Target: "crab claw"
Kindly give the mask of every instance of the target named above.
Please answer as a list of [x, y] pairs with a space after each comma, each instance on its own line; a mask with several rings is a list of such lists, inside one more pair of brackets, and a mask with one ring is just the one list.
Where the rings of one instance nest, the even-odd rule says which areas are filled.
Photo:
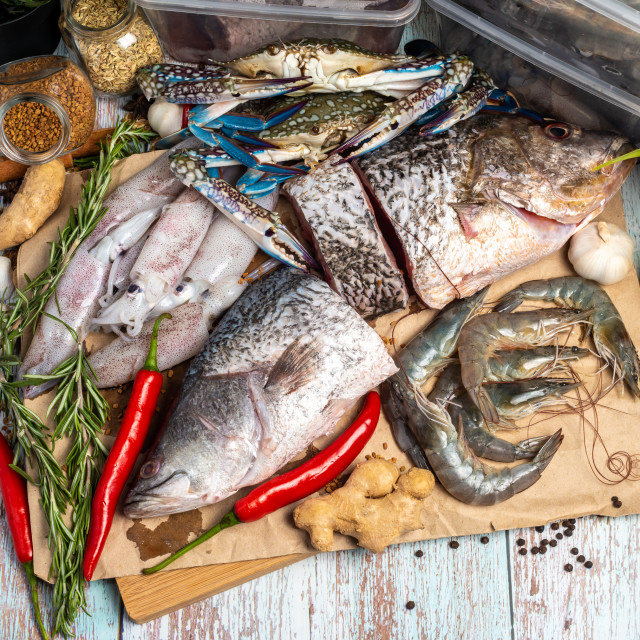
[[[254, 169], [248, 169], [244, 175], [237, 182], [236, 187], [240, 192], [252, 199], [265, 196], [274, 192], [282, 182], [286, 181], [290, 176], [279, 174], [268, 173]], [[309, 171], [309, 167], [302, 163], [294, 167], [304, 172]]]
[[461, 56], [455, 58], [443, 66], [443, 75], [430, 80], [418, 89], [389, 105], [383, 111], [372, 123], [338, 147], [329, 155], [340, 154], [346, 161], [373, 150], [395, 138], [427, 112], [460, 91], [468, 82], [473, 70], [473, 64], [467, 57]]
[[183, 153], [178, 153], [171, 157], [171, 169], [184, 183], [193, 187], [247, 234], [260, 248], [270, 255], [291, 266], [307, 271], [310, 266], [317, 267], [317, 263], [302, 244], [287, 230], [276, 212], [267, 210], [248, 198], [222, 179], [209, 176], [203, 160]]
[[445, 131], [460, 121], [473, 116], [484, 107], [494, 86], [492, 79], [486, 72], [479, 70], [474, 70], [469, 87], [461, 93], [456, 96], [433, 117], [429, 117], [429, 113], [417, 120], [417, 124], [425, 124], [420, 130], [420, 136], [433, 135]]
[[218, 78], [211, 78], [206, 80], [188, 81], [172, 83], [166, 86], [164, 96], [169, 102], [196, 104], [211, 104], [221, 102], [242, 100], [241, 101], [274, 97], [303, 89], [311, 85], [307, 78], [303, 76], [292, 78], [269, 78], [251, 79], [229, 76]]

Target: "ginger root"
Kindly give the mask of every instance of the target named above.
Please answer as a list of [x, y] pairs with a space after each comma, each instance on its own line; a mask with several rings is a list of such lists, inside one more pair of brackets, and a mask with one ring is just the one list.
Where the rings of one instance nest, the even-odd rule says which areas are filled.
[[22, 183], [12, 202], [5, 209], [0, 216], [0, 249], [4, 249], [18, 245], [31, 238], [44, 223], [57, 209], [61, 199], [65, 182], [65, 168], [63, 163], [59, 158], [44, 164], [30, 166], [25, 175]]
[[356, 538], [361, 546], [377, 553], [383, 550], [401, 535], [407, 532], [423, 528], [421, 517], [423, 501], [433, 490], [435, 483], [433, 475], [428, 470], [413, 468], [401, 476], [395, 464], [383, 459], [372, 459], [357, 466], [343, 487], [326, 496], [310, 498], [294, 509], [294, 520], [297, 527], [309, 532], [311, 544], [320, 551], [330, 551], [333, 545], [334, 531]]

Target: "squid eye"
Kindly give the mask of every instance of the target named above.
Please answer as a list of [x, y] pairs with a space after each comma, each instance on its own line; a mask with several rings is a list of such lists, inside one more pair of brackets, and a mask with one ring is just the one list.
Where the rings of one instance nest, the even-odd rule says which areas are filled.
[[141, 468], [139, 474], [141, 478], [146, 479], [150, 478], [154, 476], [158, 473], [160, 465], [159, 461], [147, 461]]
[[337, 49], [336, 45], [332, 43], [331, 43], [324, 46], [323, 49], [325, 53], [332, 54], [336, 53]]
[[315, 126], [311, 127], [310, 132], [312, 135], [318, 135], [320, 132], [320, 128], [318, 125], [313, 125]]
[[184, 289], [184, 286], [181, 284], [176, 287], [176, 291], [177, 293], [181, 293]]
[[141, 289], [138, 285], [134, 284], [131, 284], [127, 290], [127, 293], [133, 294], [138, 293]]
[[274, 44], [270, 44], [267, 48], [267, 53], [272, 56], [273, 56], [277, 55], [280, 51], [280, 47]]
[[569, 125], [565, 123], [558, 122], [554, 122], [545, 126], [544, 131], [546, 135], [550, 138], [554, 140], [561, 140], [568, 139], [573, 133], [573, 128]]

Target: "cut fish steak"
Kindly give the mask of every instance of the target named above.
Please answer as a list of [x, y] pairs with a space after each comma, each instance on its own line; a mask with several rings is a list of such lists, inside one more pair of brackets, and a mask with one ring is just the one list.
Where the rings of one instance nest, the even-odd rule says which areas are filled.
[[316, 247], [316, 257], [322, 266], [327, 280], [333, 289], [345, 298], [349, 304], [365, 317], [370, 317], [404, 308], [408, 301], [408, 294], [402, 274], [377, 225], [374, 213], [355, 173], [348, 164], [333, 166], [324, 163], [308, 174], [286, 182], [283, 190], [292, 203], [304, 232]]

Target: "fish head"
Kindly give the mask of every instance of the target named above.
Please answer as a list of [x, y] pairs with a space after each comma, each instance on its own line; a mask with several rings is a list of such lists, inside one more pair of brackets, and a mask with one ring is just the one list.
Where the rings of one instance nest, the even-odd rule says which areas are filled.
[[124, 512], [127, 517], [140, 518], [163, 516], [201, 507], [218, 502], [237, 491], [259, 455], [265, 420], [265, 407], [261, 406], [260, 390], [264, 382], [262, 374], [248, 373], [223, 376], [204, 376], [190, 383], [185, 381], [185, 390], [154, 447], [141, 467], [136, 481], [125, 500]]
[[523, 210], [566, 224], [587, 222], [600, 212], [608, 200], [619, 188], [634, 166], [634, 161], [624, 161], [594, 171], [595, 167], [633, 149], [629, 141], [614, 133], [586, 130], [563, 122], [546, 122], [541, 124], [521, 117], [503, 117], [482, 119], [474, 127], [478, 134], [474, 147], [471, 181], [472, 195], [498, 201], [511, 209]]

